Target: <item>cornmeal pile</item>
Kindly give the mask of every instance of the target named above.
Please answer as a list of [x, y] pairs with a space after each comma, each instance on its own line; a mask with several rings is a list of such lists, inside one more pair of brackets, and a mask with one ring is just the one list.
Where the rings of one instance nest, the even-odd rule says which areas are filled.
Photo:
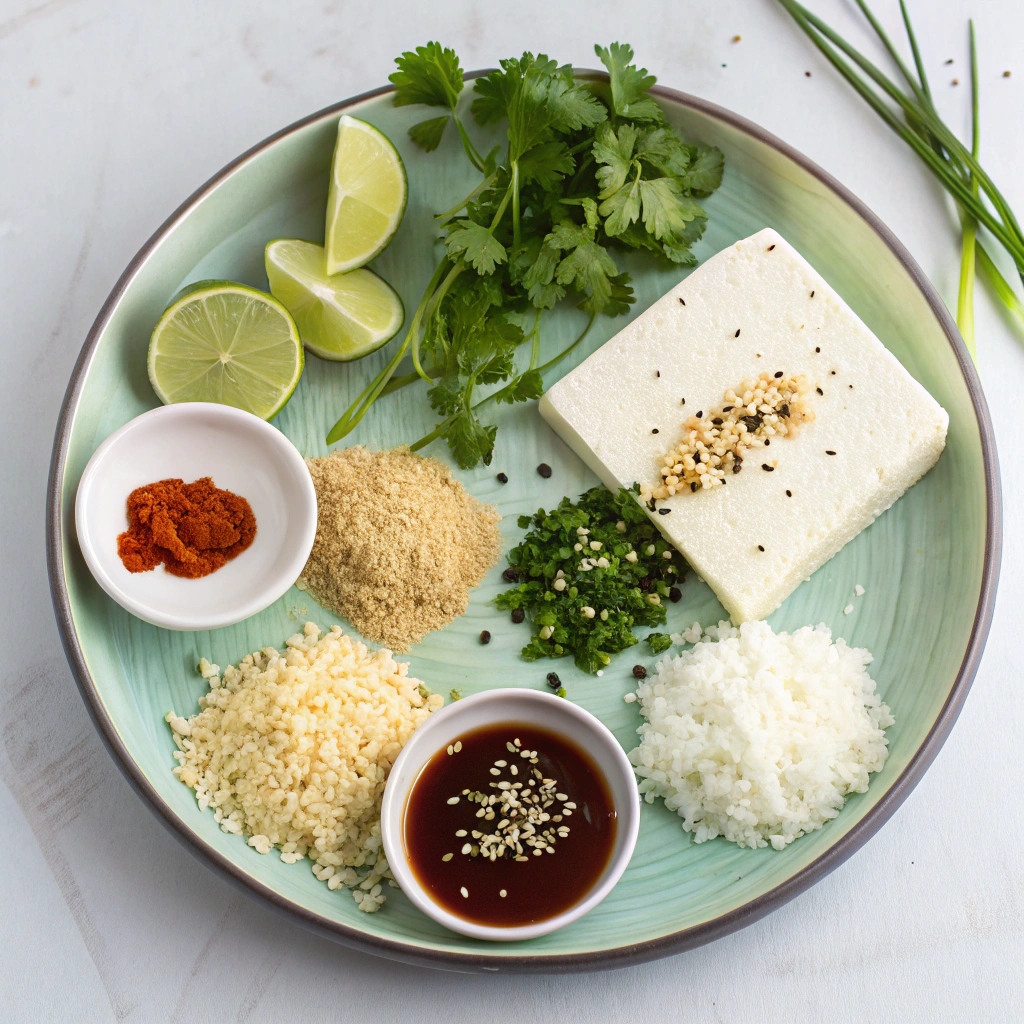
[[470, 590], [479, 584], [501, 556], [498, 510], [471, 497], [442, 462], [412, 453], [406, 446], [374, 453], [358, 445], [307, 461], [318, 498], [318, 524], [314, 546], [299, 583], [323, 606], [346, 618], [364, 637], [403, 652], [430, 632], [440, 629], [466, 612]]

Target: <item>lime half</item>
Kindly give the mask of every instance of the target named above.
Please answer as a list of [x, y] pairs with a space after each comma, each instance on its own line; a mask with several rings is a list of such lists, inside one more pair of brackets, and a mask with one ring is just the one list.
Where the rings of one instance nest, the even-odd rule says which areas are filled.
[[358, 269], [345, 274], [330, 275], [326, 273], [325, 250], [319, 246], [302, 240], [277, 240], [269, 243], [265, 251], [265, 264], [271, 291], [287, 308], [295, 319], [303, 342], [309, 350], [324, 359], [346, 361], [357, 359], [381, 347], [399, 331], [404, 319], [404, 307], [397, 293], [384, 281], [370, 270]]
[[407, 197], [407, 182], [404, 166], [398, 152], [386, 136], [371, 124], [344, 114], [339, 121], [338, 134], [333, 158], [326, 219], [326, 272], [331, 275], [363, 267], [384, 249], [397, 231], [405, 209]]
[[164, 404], [199, 401], [230, 405], [269, 420], [288, 402], [302, 374], [304, 358], [298, 330], [286, 307], [271, 296], [248, 286], [225, 281], [202, 281], [188, 287], [171, 302], [154, 329], [149, 346], [148, 373], [155, 392]]

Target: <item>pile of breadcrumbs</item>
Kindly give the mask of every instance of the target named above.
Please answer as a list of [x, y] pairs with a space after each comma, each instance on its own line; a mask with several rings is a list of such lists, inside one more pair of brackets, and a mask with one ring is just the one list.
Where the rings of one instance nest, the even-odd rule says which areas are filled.
[[318, 495], [318, 521], [315, 543], [299, 583], [324, 607], [348, 619], [364, 637], [403, 652], [430, 632], [442, 628], [466, 612], [470, 592], [498, 562], [501, 552], [498, 510], [471, 497], [442, 462], [414, 454], [405, 446], [375, 453], [358, 446], [335, 451], [329, 457], [306, 460]]
[[407, 677], [407, 664], [395, 662], [387, 650], [371, 652], [335, 627], [321, 638], [317, 625], [307, 622], [303, 633], [290, 637], [283, 652], [270, 646], [247, 656], [237, 665], [221, 670], [203, 659], [199, 670], [209, 681], [210, 691], [199, 700], [200, 712], [187, 720], [171, 712], [166, 716], [176, 743], [174, 775], [194, 790], [201, 810], [210, 806], [223, 831], [249, 836], [248, 845], [263, 855], [276, 847], [287, 864], [308, 856], [315, 875], [332, 889], [350, 887], [360, 910], [373, 913], [384, 901], [381, 882], [392, 878], [380, 841], [380, 808], [385, 783], [395, 759], [416, 728], [444, 702], [439, 695], [428, 695], [418, 680]]

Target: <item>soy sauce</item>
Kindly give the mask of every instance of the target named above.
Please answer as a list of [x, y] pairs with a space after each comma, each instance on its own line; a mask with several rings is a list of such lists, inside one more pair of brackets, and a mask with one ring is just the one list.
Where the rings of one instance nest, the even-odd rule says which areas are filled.
[[[464, 919], [489, 926], [518, 926], [547, 920], [575, 906], [590, 892], [609, 864], [617, 832], [616, 814], [605, 778], [588, 754], [572, 742], [552, 732], [519, 722], [509, 722], [484, 727], [465, 733], [429, 759], [411, 788], [404, 816], [404, 843], [415, 877], [440, 906]], [[511, 828], [519, 828], [519, 859], [513, 846], [493, 860], [484, 855], [462, 852], [467, 845], [481, 850], [481, 840], [472, 834], [511, 836]], [[549, 816], [547, 821], [534, 823], [533, 846], [524, 843], [522, 821], [530, 807]], [[516, 814], [500, 802], [501, 792], [519, 793]], [[499, 796], [499, 802], [485, 807], [471, 795]], [[482, 809], [495, 815], [489, 820], [477, 814]], [[531, 804], [522, 794], [532, 792], [536, 800]]]

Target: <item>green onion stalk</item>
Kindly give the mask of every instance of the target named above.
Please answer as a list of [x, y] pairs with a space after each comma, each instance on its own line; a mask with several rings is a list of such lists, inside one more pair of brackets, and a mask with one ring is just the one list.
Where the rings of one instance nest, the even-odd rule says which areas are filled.
[[971, 145], [963, 144], [936, 111], [917, 40], [904, 0], [900, 0], [901, 13], [913, 61], [913, 69], [907, 64], [865, 0], [855, 0], [897, 69], [904, 86], [890, 78], [833, 29], [796, 0], [778, 0], [801, 29], [847, 81], [892, 130], [909, 145], [955, 200], [961, 225], [961, 264], [957, 308], [957, 325], [972, 358], [976, 360], [973, 299], [976, 268], [980, 270], [1019, 331], [1024, 335], [1024, 304], [979, 239], [978, 231], [983, 228], [1004, 250], [1013, 263], [1019, 277], [1024, 283], [1024, 234], [1006, 200], [979, 162], [978, 67], [974, 22], [969, 22], [971, 89]]

